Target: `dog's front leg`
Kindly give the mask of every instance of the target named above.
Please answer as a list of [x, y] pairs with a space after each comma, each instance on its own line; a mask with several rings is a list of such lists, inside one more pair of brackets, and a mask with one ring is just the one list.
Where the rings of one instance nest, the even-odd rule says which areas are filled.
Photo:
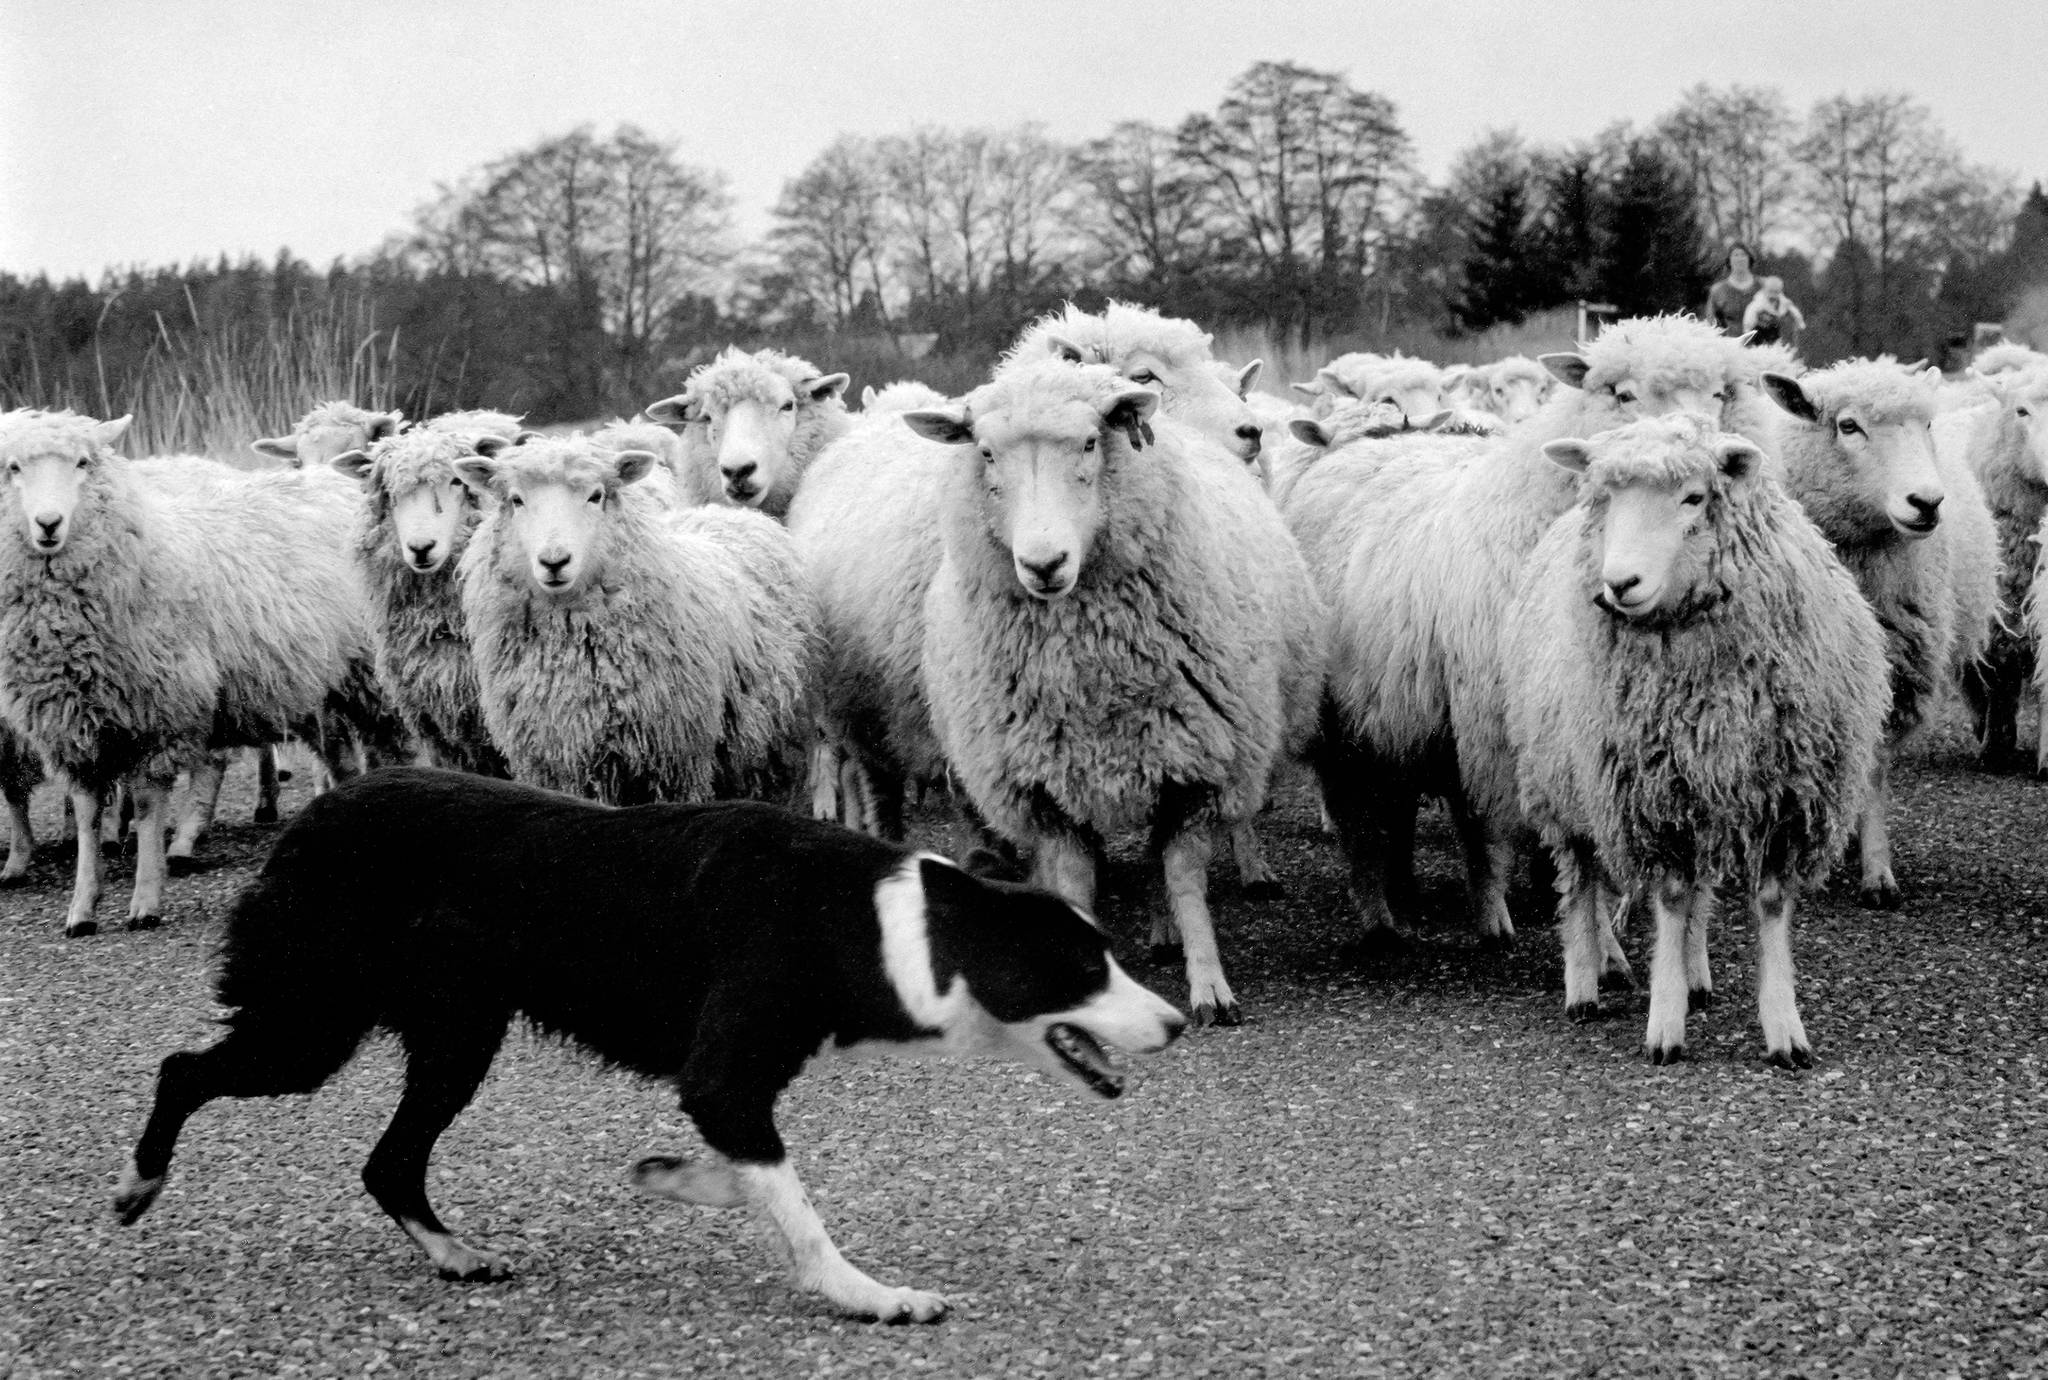
[[948, 1302], [937, 1294], [883, 1285], [848, 1262], [833, 1243], [788, 1159], [763, 1164], [741, 1163], [733, 1166], [749, 1207], [780, 1232], [800, 1288], [820, 1294], [847, 1312], [892, 1323], [937, 1321], [947, 1310]]

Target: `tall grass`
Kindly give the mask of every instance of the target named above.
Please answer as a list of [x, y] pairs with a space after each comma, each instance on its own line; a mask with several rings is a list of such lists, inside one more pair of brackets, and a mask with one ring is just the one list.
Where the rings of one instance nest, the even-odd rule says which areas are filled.
[[1387, 331], [1349, 333], [1314, 342], [1304, 349], [1297, 341], [1281, 340], [1260, 329], [1224, 329], [1216, 332], [1213, 347], [1216, 357], [1238, 363], [1262, 358], [1265, 365], [1258, 384], [1262, 391], [1291, 398], [1290, 382], [1309, 381], [1322, 366], [1339, 355], [1355, 351], [1398, 352], [1442, 363], [1482, 363], [1516, 354], [1532, 355], [1572, 349], [1576, 343], [1577, 309], [1566, 306], [1531, 315], [1518, 325], [1500, 325], [1479, 333], [1455, 337], [1446, 336], [1424, 326], [1395, 322]]
[[137, 363], [111, 372], [96, 344], [91, 378], [77, 377], [36, 401], [44, 407], [64, 407], [104, 418], [134, 415], [124, 446], [133, 455], [204, 454], [242, 467], [257, 463], [248, 446], [254, 438], [286, 432], [314, 403], [343, 398], [369, 407], [389, 408], [395, 392], [396, 335], [377, 330], [367, 302], [326, 300], [259, 325], [216, 326], [204, 320], [188, 298], [189, 318], [174, 323], [157, 316], [155, 338]]

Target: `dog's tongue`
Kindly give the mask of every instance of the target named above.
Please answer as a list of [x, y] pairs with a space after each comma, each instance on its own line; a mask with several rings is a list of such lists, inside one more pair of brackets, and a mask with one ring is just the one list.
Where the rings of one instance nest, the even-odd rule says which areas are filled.
[[1119, 1097], [1123, 1090], [1123, 1080], [1111, 1064], [1100, 1044], [1086, 1031], [1072, 1024], [1060, 1023], [1049, 1028], [1046, 1037], [1049, 1047], [1095, 1091], [1106, 1098]]

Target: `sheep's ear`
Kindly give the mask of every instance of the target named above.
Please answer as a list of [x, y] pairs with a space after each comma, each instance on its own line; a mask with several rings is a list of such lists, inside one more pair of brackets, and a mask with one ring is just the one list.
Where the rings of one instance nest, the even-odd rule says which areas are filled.
[[1732, 480], [1740, 481], [1748, 479], [1759, 471], [1764, 461], [1763, 451], [1746, 439], [1731, 436], [1722, 438], [1713, 446], [1721, 471]]
[[1930, 365], [1926, 365], [1923, 360], [1923, 367], [1920, 371], [1924, 379], [1931, 384], [1938, 386], [1945, 382], [1945, 378], [1941, 370]]
[[127, 431], [132, 421], [132, 414], [125, 414], [120, 417], [109, 420], [96, 422], [91, 429], [91, 435], [94, 443], [99, 447], [110, 450], [116, 446]]
[[696, 420], [698, 415], [687, 394], [677, 394], [645, 406], [644, 414], [650, 421], [676, 428], [681, 428]]
[[1086, 362], [1086, 357], [1083, 351], [1076, 345], [1062, 337], [1054, 335], [1047, 338], [1047, 346], [1050, 353], [1066, 362], [1074, 364], [1082, 364]]
[[1262, 359], [1255, 359], [1242, 367], [1238, 374], [1236, 387], [1240, 398], [1246, 398], [1255, 385], [1263, 370], [1264, 366]]
[[1438, 412], [1418, 423], [1414, 423], [1414, 429], [1427, 432], [1438, 431], [1452, 422], [1456, 415], [1455, 410], [1446, 409]]
[[1583, 474], [1591, 459], [1589, 442], [1581, 439], [1566, 438], [1546, 442], [1542, 449], [1547, 458], [1562, 468]]
[[1159, 395], [1148, 388], [1131, 386], [1117, 389], [1101, 413], [1104, 426], [1122, 428], [1132, 449], [1141, 450], [1155, 439], [1148, 421], [1159, 405]]
[[475, 438], [471, 446], [477, 455], [487, 458], [494, 457], [518, 443], [507, 439], [500, 435], [487, 434]]
[[1573, 388], [1583, 388], [1583, 381], [1589, 368], [1583, 357], [1575, 353], [1561, 352], [1541, 355], [1539, 361], [1555, 379]]
[[614, 458], [617, 476], [621, 485], [629, 485], [639, 481], [651, 472], [659, 462], [659, 456], [649, 451], [636, 449], [619, 452]]
[[513, 446], [523, 445], [531, 441], [544, 439], [544, 433], [536, 430], [522, 428], [516, 434], [512, 442]]
[[293, 437], [262, 438], [252, 441], [251, 448], [254, 452], [275, 458], [295, 460], [299, 457]]
[[1765, 390], [1781, 408], [1794, 416], [1817, 425], [1821, 419], [1818, 411], [1798, 381], [1786, 375], [1767, 372], [1761, 376]]
[[[456, 474], [472, 492], [486, 496], [496, 493], [496, 482], [499, 470], [497, 463], [486, 454], [461, 457], [453, 463]], [[486, 438], [494, 441], [501, 438]]]
[[1288, 431], [1298, 441], [1320, 449], [1327, 448], [1333, 440], [1333, 436], [1323, 422], [1315, 419], [1295, 418], [1288, 423]]
[[864, 412], [872, 409], [878, 392], [872, 384], [863, 387], [861, 398], [861, 408]]
[[351, 450], [333, 458], [330, 462], [333, 468], [346, 476], [360, 480], [368, 477], [373, 463], [370, 457], [363, 449]]
[[1929, 361], [1925, 356], [1917, 360], [1907, 363], [1902, 366], [1909, 374], [1922, 372], [1927, 369]]
[[1340, 376], [1327, 367], [1316, 374], [1316, 382], [1319, 386], [1317, 391], [1332, 397], [1360, 397]]
[[396, 435], [402, 428], [404, 420], [402, 413], [395, 411], [376, 415], [368, 425], [368, 440], [373, 442]]
[[822, 403], [831, 398], [841, 396], [850, 383], [850, 376], [843, 372], [813, 377], [798, 385], [798, 391], [806, 394], [813, 403]]
[[906, 411], [901, 414], [901, 420], [916, 434], [926, 439], [943, 444], [962, 445], [971, 443], [974, 439], [972, 422], [965, 409], [929, 408]]
[[1307, 383], [1299, 382], [1290, 382], [1289, 387], [1293, 390], [1310, 397], [1320, 397], [1323, 391], [1319, 380], [1313, 380]]

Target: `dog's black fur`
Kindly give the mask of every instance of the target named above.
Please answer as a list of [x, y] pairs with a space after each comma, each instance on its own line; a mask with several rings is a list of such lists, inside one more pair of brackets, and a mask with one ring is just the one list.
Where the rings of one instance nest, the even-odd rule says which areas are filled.
[[[518, 785], [442, 771], [398, 769], [370, 773], [316, 799], [288, 828], [228, 919], [216, 982], [229, 1033], [205, 1051], [174, 1053], [162, 1063], [154, 1106], [115, 1206], [126, 1222], [140, 1217], [161, 1188], [182, 1123], [209, 1099], [313, 1092], [345, 1065], [372, 1030], [396, 1033], [406, 1053], [405, 1094], [362, 1173], [367, 1189], [450, 1276], [488, 1279], [503, 1266], [449, 1236], [425, 1197], [425, 1168], [435, 1141], [472, 1098], [516, 1014], [629, 1070], [675, 1081], [682, 1107], [723, 1162], [669, 1194], [704, 1203], [750, 1201], [783, 1224], [790, 1189], [758, 1189], [733, 1167], [781, 1167], [786, 1153], [772, 1114], [777, 1097], [808, 1059], [827, 1046], [939, 1044], [993, 1050], [990, 1031], [1054, 1045], [1047, 1021], [1113, 1000], [1158, 1022], [1157, 1036], [1123, 1042], [1158, 1049], [1179, 1031], [1179, 1014], [1122, 975], [1095, 924], [1049, 892], [980, 880], [942, 861], [761, 804], [652, 805], [616, 810]], [[877, 887], [907, 874], [922, 881], [922, 933], [936, 993], [963, 981], [972, 999], [935, 1026], [919, 1019], [886, 961]], [[875, 1298], [806, 1279], [848, 1308], [923, 1318], [919, 1296]], [[1113, 1079], [1096, 1051], [1065, 1059], [1068, 1073], [1113, 1096]], [[680, 1160], [645, 1163], [642, 1174], [684, 1173]], [[1094, 1034], [1130, 1035], [1112, 1019]]]

